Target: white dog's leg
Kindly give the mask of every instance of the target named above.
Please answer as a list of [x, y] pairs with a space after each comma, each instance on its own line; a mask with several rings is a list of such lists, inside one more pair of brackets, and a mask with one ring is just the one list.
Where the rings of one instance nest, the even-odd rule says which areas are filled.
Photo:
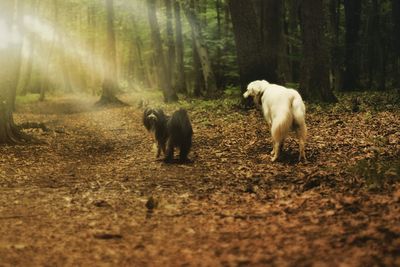
[[299, 162], [303, 158], [306, 163], [307, 160], [305, 154], [305, 146], [307, 131], [306, 125], [304, 124], [296, 128], [296, 134], [298, 139], [299, 145]]
[[271, 130], [271, 135], [273, 142], [273, 154], [272, 161], [274, 161], [279, 157], [281, 146], [283, 143], [287, 135], [292, 122], [291, 113], [286, 113], [288, 114], [282, 114], [278, 117], [273, 120]]
[[274, 152], [273, 156], [271, 160], [272, 162], [276, 161], [279, 156], [280, 144], [279, 142], [274, 142], [273, 146], [274, 146], [273, 150]]

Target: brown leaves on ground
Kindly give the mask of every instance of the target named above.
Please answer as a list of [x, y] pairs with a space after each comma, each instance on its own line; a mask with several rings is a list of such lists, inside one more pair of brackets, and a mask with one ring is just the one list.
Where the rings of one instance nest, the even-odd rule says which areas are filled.
[[[270, 163], [271, 140], [267, 127], [258, 111], [245, 112], [222, 106], [212, 108], [195, 105], [188, 108], [194, 128], [194, 142], [191, 154], [192, 164], [166, 164], [156, 159], [152, 138], [141, 124], [142, 110], [133, 107], [92, 110], [76, 100], [43, 103], [35, 110], [22, 109], [16, 115], [17, 122], [43, 122], [49, 130], [36, 129], [25, 130], [47, 143], [42, 145], [0, 146], [0, 264], [25, 266], [40, 265], [62, 265], [167, 266], [190, 265], [213, 266], [217, 265], [344, 266], [400, 265], [400, 191], [396, 168], [400, 154], [400, 118], [398, 110], [354, 113], [311, 110], [307, 116], [309, 135], [306, 151], [309, 163], [297, 163], [298, 147], [295, 138], [288, 138], [280, 162]], [[378, 177], [379, 187], [370, 185]], [[61, 113], [57, 108], [58, 103], [63, 108]], [[168, 114], [175, 108], [167, 107]]]

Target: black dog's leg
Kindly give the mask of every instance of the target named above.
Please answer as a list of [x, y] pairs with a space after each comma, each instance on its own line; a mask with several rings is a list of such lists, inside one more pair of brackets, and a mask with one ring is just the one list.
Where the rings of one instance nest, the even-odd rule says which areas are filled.
[[157, 145], [157, 153], [156, 157], [159, 158], [161, 154], [162, 148], [162, 141], [161, 143], [158, 139], [157, 142], [158, 140]]
[[182, 163], [189, 162], [191, 161], [188, 159], [188, 155], [191, 147], [191, 140], [187, 140], [187, 142], [183, 143], [180, 148], [180, 160]]
[[166, 145], [165, 141], [162, 145], [161, 149], [164, 155], [166, 155]]
[[170, 139], [168, 142], [168, 146], [166, 152], [166, 156], [164, 161], [168, 163], [172, 162], [174, 154], [174, 144]]
[[157, 151], [156, 158], [159, 158], [161, 153], [161, 149], [160, 144], [157, 144]]
[[161, 151], [165, 156], [166, 154], [166, 142], [163, 138], [162, 140], [158, 140], [157, 145], [157, 158], [159, 158], [161, 154]]

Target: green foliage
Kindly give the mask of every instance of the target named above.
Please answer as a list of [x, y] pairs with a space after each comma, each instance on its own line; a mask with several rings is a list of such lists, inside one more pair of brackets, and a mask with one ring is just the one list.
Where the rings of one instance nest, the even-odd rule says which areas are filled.
[[[308, 111], [316, 112], [337, 113], [349, 112], [352, 113], [363, 113], [363, 117], [366, 122], [374, 119], [374, 115], [376, 112], [400, 110], [400, 90], [389, 90], [387, 91], [351, 92], [341, 93], [337, 93], [338, 103], [333, 104], [317, 103], [307, 103], [306, 106]], [[288, 87], [296, 88], [296, 84], [287, 84]]]
[[16, 103], [17, 105], [22, 104], [20, 105], [36, 102], [38, 101], [38, 94], [34, 94], [31, 93], [24, 95], [17, 95], [16, 99]]

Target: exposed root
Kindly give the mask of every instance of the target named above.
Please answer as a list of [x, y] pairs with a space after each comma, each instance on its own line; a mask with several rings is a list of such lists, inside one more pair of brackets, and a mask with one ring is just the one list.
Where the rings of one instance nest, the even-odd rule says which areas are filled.
[[43, 123], [30, 122], [26, 122], [18, 125], [18, 128], [21, 129], [41, 129], [45, 132], [51, 131], [50, 130], [50, 129], [46, 127], [47, 126]]
[[98, 100], [95, 104], [96, 107], [111, 106], [120, 106], [120, 107], [124, 106], [128, 106], [128, 104], [127, 104], [116, 97], [114, 96], [110, 96], [108, 97], [102, 96], [99, 101]]

